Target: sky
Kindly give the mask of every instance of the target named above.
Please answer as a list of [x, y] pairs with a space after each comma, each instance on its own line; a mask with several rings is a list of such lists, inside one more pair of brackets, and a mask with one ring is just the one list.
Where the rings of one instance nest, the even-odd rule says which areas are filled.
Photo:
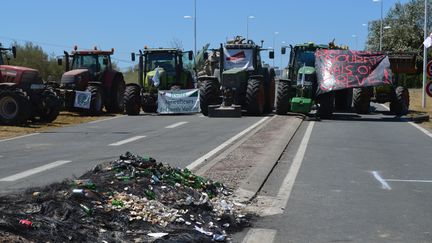
[[[76, 45], [84, 50], [96, 47], [107, 50], [115, 49], [114, 59], [123, 70], [135, 64], [130, 61], [130, 52], [135, 52], [144, 47], [172, 47], [173, 42], [181, 43], [184, 50], [194, 50], [194, 17], [197, 23], [197, 49], [210, 42], [210, 47], [217, 48], [221, 43], [238, 35], [246, 36], [247, 26], [249, 30], [249, 38], [258, 43], [264, 39], [264, 47], [276, 47], [274, 66], [287, 66], [288, 55], [280, 56], [280, 46], [308, 42], [326, 44], [334, 38], [339, 45], [347, 45], [352, 49], [363, 49], [367, 36], [367, 22], [380, 19], [381, 3], [370, 0], [268, 0], [264, 1], [250, 0], [126, 0], [119, 1], [111, 0], [12, 0], [2, 2], [2, 16], [3, 24], [0, 33], [0, 42], [5, 46], [9, 46], [14, 40], [20, 43], [30, 41], [41, 46], [48, 54], [61, 55], [64, 50], [70, 51]], [[383, 15], [399, 0], [383, 0]], [[263, 53], [263, 60], [273, 65], [273, 60], [268, 60], [268, 53]], [[197, 14], [194, 16], [194, 1], [196, 1]], [[400, 0], [402, 4], [409, 0]], [[184, 18], [189, 15], [193, 18]]]

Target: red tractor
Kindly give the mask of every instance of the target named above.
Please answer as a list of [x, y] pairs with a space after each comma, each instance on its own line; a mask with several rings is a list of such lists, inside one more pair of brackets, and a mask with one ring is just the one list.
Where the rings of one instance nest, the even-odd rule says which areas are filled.
[[16, 48], [3, 48], [0, 43], [0, 124], [9, 125], [20, 125], [27, 122], [29, 119], [42, 122], [52, 122], [57, 118], [61, 105], [60, 100], [56, 93], [44, 84], [38, 70], [17, 66], [5, 65], [5, 60], [10, 60], [10, 53], [15, 59], [16, 55]]
[[[114, 48], [110, 51], [104, 51], [95, 49], [93, 50], [86, 50], [78, 51], [76, 45], [71, 54], [64, 52], [65, 68], [65, 72], [61, 78], [60, 84], [54, 84], [57, 93], [63, 98], [64, 106], [67, 110], [79, 111], [89, 115], [99, 115], [104, 107], [108, 113], [118, 113], [123, 112], [123, 97], [125, 89], [125, 84], [123, 74], [113, 69], [110, 56], [114, 53]], [[63, 62], [63, 57], [57, 61], [60, 66]]]

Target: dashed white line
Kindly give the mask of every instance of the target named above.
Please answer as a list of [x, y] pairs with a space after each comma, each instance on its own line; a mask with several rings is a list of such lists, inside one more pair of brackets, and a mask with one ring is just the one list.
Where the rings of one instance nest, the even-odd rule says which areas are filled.
[[167, 128], [175, 128], [182, 125], [189, 123], [184, 121], [182, 122], [178, 122], [171, 125], [164, 127]]
[[40, 134], [41, 133], [30, 133], [32, 134], [28, 134], [24, 135], [11, 138], [4, 139], [0, 140], [0, 142], [2, 142], [18, 139], [28, 137]]
[[128, 143], [141, 139], [147, 137], [143, 135], [141, 136], [136, 136], [123, 140], [113, 143], [112, 143], [107, 146], [118, 146]]
[[104, 119], [92, 121], [87, 123], [88, 124], [93, 124], [97, 123], [111, 120], [115, 119], [126, 116], [124, 115], [119, 115], [121, 116], [117, 116]]
[[269, 242], [267, 243], [273, 242], [277, 231], [272, 229], [268, 229], [252, 228], [254, 229], [250, 229], [245, 237], [242, 242], [243, 243], [256, 243]]
[[19, 173], [3, 178], [0, 179], [0, 181], [4, 181], [9, 182], [18, 180], [35, 174], [54, 168], [68, 163], [73, 162], [69, 160], [60, 160], [52, 163], [48, 164], [38, 167]]
[[237, 134], [220, 145], [206, 154], [196, 160], [187, 166], [185, 167], [191, 170], [192, 170], [217, 153], [226, 147], [231, 144], [239, 138], [243, 136], [245, 134], [252, 130], [270, 118], [271, 117], [264, 117], [257, 122], [252, 125], [241, 132]]
[[382, 189], [387, 190], [391, 190], [391, 189], [390, 185], [386, 182], [387, 181], [383, 179], [378, 172], [379, 171], [373, 171], [370, 173], [372, 173], [376, 180], [380, 182], [382, 187]]
[[263, 215], [269, 216], [271, 215], [282, 214], [284, 209], [286, 206], [290, 197], [296, 178], [304, 158], [309, 141], [313, 129], [314, 123], [312, 120], [309, 124], [305, 132], [304, 136], [302, 140], [288, 172], [282, 183], [278, 193], [276, 197], [273, 201], [272, 206], [266, 209], [263, 213]]

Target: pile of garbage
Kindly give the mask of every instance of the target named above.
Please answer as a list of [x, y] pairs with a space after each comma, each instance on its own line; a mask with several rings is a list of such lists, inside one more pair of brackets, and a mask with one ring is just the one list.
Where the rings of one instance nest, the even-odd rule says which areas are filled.
[[230, 234], [249, 226], [251, 216], [244, 214], [245, 206], [230, 199], [231, 192], [221, 183], [211, 181], [196, 175], [186, 169], [173, 168], [157, 162], [151, 157], [140, 156], [127, 152], [117, 160], [100, 164], [76, 180], [67, 180], [41, 188], [33, 188], [19, 194], [0, 196], [0, 240], [7, 242], [155, 242], [231, 242]]

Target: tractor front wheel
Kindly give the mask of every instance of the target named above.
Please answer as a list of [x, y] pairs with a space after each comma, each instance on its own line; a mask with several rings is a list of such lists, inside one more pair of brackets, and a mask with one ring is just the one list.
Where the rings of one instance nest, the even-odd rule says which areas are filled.
[[281, 115], [283, 115], [290, 111], [291, 111], [291, 89], [290, 84], [288, 80], [279, 80], [277, 89], [276, 110], [276, 114]]
[[112, 113], [116, 113], [123, 112], [124, 108], [124, 104], [123, 102], [125, 90], [125, 83], [122, 78], [118, 78], [116, 79], [115, 79], [112, 85], [110, 92], [110, 97], [107, 97], [106, 108], [107, 112]]
[[146, 94], [143, 96], [143, 100], [142, 107], [143, 111], [147, 113], [156, 113], [157, 111], [158, 104], [157, 103], [157, 95], [151, 94]]
[[141, 87], [133, 85], [135, 86], [126, 86], [124, 97], [124, 102], [125, 110], [127, 115], [137, 115], [140, 113], [141, 105], [140, 88]]
[[218, 102], [219, 85], [217, 80], [205, 80], [201, 83], [200, 90], [200, 105], [201, 111], [203, 115], [208, 116], [208, 106], [211, 105], [216, 105]]
[[248, 114], [251, 115], [258, 115], [258, 116], [263, 114], [265, 101], [265, 92], [263, 83], [259, 80], [255, 79], [250, 79], [248, 82], [247, 88], [246, 99], [246, 109]]
[[394, 91], [391, 102], [390, 103], [390, 111], [396, 114], [397, 115], [403, 115], [408, 113], [409, 109], [410, 101], [410, 97], [408, 89], [404, 87], [400, 86], [398, 86]]
[[57, 96], [55, 92], [51, 91], [46, 91], [43, 93], [42, 102], [42, 108], [39, 115], [40, 117], [40, 121], [43, 122], [50, 123], [54, 121], [57, 117], [59, 114], [61, 107], [61, 101], [59, 97]]
[[24, 123], [29, 119], [31, 112], [31, 106], [30, 102], [27, 98], [23, 92], [15, 90], [5, 90], [0, 92], [0, 123], [7, 125], [20, 125]]
[[353, 106], [357, 114], [368, 114], [370, 109], [370, 96], [368, 88], [354, 88], [353, 91]]
[[84, 112], [88, 115], [94, 116], [95, 115], [99, 115], [102, 113], [103, 105], [103, 96], [101, 88], [98, 86], [89, 86], [87, 89], [87, 91], [91, 93], [91, 95], [90, 108]]

